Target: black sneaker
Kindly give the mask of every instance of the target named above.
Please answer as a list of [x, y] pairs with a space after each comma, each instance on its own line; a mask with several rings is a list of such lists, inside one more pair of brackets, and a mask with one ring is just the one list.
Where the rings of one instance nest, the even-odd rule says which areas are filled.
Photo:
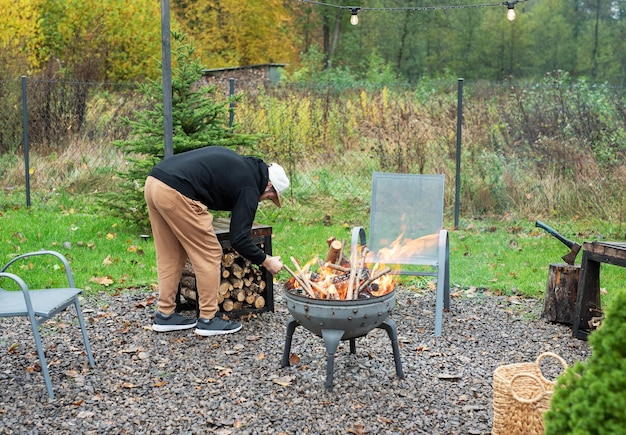
[[200, 318], [198, 319], [197, 326], [195, 333], [202, 336], [210, 336], [234, 333], [240, 330], [242, 327], [242, 323], [229, 320], [224, 320], [221, 316], [217, 315], [213, 319], [209, 320]]
[[197, 323], [195, 319], [187, 318], [177, 313], [174, 313], [168, 316], [164, 315], [158, 311], [155, 315], [154, 320], [152, 327], [152, 330], [159, 332], [166, 332], [190, 329], [191, 328], [195, 327]]

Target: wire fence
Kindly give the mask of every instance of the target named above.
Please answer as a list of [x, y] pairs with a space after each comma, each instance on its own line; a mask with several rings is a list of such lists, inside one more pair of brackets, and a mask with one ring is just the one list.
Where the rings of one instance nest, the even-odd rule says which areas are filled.
[[[24, 191], [27, 205], [34, 206], [67, 199], [79, 194], [96, 194], [116, 188], [116, 174], [127, 165], [126, 156], [113, 143], [129, 138], [131, 131], [124, 118], [132, 118], [145, 107], [136, 85], [23, 79], [0, 82], [3, 109], [0, 121], [0, 159], [3, 169], [2, 187], [6, 191]], [[270, 93], [251, 90], [236, 109], [234, 119], [242, 132], [265, 133], [267, 138], [259, 146], [261, 152], [270, 160], [278, 161], [287, 168], [292, 183], [283, 201], [290, 205], [281, 210], [261, 206], [260, 213], [269, 219], [276, 213], [286, 213], [293, 217], [330, 223], [339, 219], [357, 219], [361, 224], [368, 211], [371, 175], [374, 170], [381, 170], [382, 148], [377, 151], [369, 144], [348, 144], [348, 137], [354, 134], [354, 120], [337, 118], [348, 114], [331, 106], [342, 103], [336, 97], [317, 90], [307, 95], [308, 104], [315, 105], [326, 102], [327, 107], [317, 107], [304, 114], [301, 106], [268, 88]], [[241, 85], [236, 92], [247, 91]]]
[[[569, 186], [557, 178], [550, 187], [532, 175], [528, 166], [507, 163], [507, 159], [528, 153], [521, 162], [535, 159], [541, 171], [548, 171], [550, 160], [540, 156], [560, 155], [561, 173], [581, 163], [580, 150], [598, 130], [614, 138], [616, 148], [603, 150], [605, 156], [621, 157], [619, 143], [624, 136], [626, 113], [623, 109], [623, 88], [612, 92], [617, 113], [622, 109], [623, 122], [610, 132], [603, 124], [591, 125], [589, 113], [583, 111], [586, 95], [581, 91], [576, 95], [575, 114], [549, 112], [540, 105], [549, 99], [545, 89], [532, 101], [527, 89], [516, 90], [508, 83], [466, 83], [463, 90], [455, 80], [444, 82], [425, 82], [405, 92], [353, 89], [338, 91], [329, 87], [301, 89], [274, 87], [248, 89], [239, 82], [235, 92], [243, 92], [243, 98], [236, 104], [234, 121], [239, 132], [265, 134], [258, 149], [269, 160], [280, 162], [290, 174], [291, 186], [282, 202], [290, 205], [279, 210], [269, 207], [260, 207], [261, 220], [273, 220], [275, 214], [309, 222], [361, 224], [368, 218], [371, 179], [373, 171], [444, 174], [446, 178], [445, 206], [447, 223], [456, 222], [456, 206], [472, 214], [502, 212], [513, 208], [534, 207], [538, 210], [550, 210], [564, 204], [553, 199], [561, 194], [550, 190], [571, 186], [590, 197], [609, 186], [623, 186], [622, 171], [613, 163], [614, 171], [591, 174], [592, 183], [584, 184], [575, 179]], [[136, 85], [23, 79], [0, 82], [0, 187], [7, 192], [25, 192], [25, 202], [33, 192], [32, 206], [50, 204], [82, 194], [95, 195], [115, 188], [119, 181], [117, 174], [125, 169], [128, 158], [113, 143], [129, 138], [131, 129], [124, 121], [149, 108]], [[553, 145], [547, 141], [548, 132], [539, 129], [549, 125], [562, 125], [566, 120], [569, 128], [581, 130], [579, 142], [558, 138]], [[623, 194], [617, 190], [608, 193], [619, 208], [624, 204]], [[493, 114], [493, 107], [505, 107], [500, 98], [507, 98], [507, 110]], [[521, 134], [536, 138], [529, 142]], [[523, 117], [514, 110], [526, 110]], [[608, 210], [605, 205], [599, 204], [597, 209]]]

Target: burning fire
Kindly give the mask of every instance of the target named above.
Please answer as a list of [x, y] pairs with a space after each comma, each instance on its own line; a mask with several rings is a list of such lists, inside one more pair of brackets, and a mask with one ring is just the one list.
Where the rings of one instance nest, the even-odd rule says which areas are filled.
[[[391, 268], [380, 268], [380, 264], [376, 264], [370, 269], [366, 260], [370, 250], [361, 246], [350, 260], [344, 255], [342, 249], [337, 249], [337, 240], [333, 238], [328, 240], [329, 246], [329, 254], [324, 262], [316, 257], [301, 267], [292, 256], [291, 260], [296, 268], [295, 272], [284, 266], [291, 275], [291, 279], [286, 283], [286, 290], [297, 290], [307, 296], [316, 299], [349, 300], [383, 296], [395, 290], [396, 282], [390, 274]], [[343, 248], [343, 242], [338, 245]]]
[[368, 255], [368, 261], [373, 262], [375, 260], [383, 263], [396, 264], [404, 264], [411, 263], [409, 259], [419, 257], [420, 255], [427, 255], [430, 253], [437, 252], [439, 234], [434, 234], [425, 236], [415, 239], [404, 239], [404, 234], [401, 234], [398, 238], [391, 243], [389, 247], [380, 249], [377, 253], [371, 252]]

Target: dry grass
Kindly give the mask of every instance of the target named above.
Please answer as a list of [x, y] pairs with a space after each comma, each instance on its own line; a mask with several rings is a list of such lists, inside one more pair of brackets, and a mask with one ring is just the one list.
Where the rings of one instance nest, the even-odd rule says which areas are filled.
[[[457, 101], [452, 90], [420, 100], [408, 91], [398, 92], [384, 91], [370, 93], [354, 91], [339, 94], [289, 91], [274, 95], [262, 94], [242, 100], [237, 106], [235, 119], [239, 132], [266, 133], [266, 138], [260, 145], [260, 151], [271, 160], [278, 160], [288, 168], [294, 182], [289, 193], [298, 215], [312, 215], [311, 220], [323, 219], [327, 215], [349, 213], [350, 206], [364, 210], [372, 171], [428, 173], [446, 174], [446, 206], [451, 211], [455, 202]], [[530, 143], [523, 135], [530, 124], [515, 117], [518, 101], [499, 88], [475, 87], [467, 93], [463, 122], [460, 176], [461, 182], [460, 205], [464, 216], [501, 215], [505, 214], [528, 218], [544, 217], [603, 219], [621, 223], [624, 217], [626, 166], [619, 150], [610, 144], [587, 144], [584, 130], [569, 138], [567, 129], [543, 128], [555, 134]], [[117, 171], [124, 169], [126, 162], [123, 154], [114, 147], [108, 133], [98, 135], [69, 137], [65, 146], [56, 149], [31, 147], [31, 186], [33, 190], [79, 193], [99, 192], [115, 187]], [[0, 158], [3, 175], [2, 188], [21, 188], [24, 184], [23, 156], [3, 154]], [[97, 123], [105, 113], [110, 118], [117, 100], [113, 97], [97, 99], [96, 111], [88, 117], [88, 122]], [[593, 149], [605, 146], [610, 161], [598, 162]], [[612, 131], [617, 138], [624, 128], [617, 125]], [[589, 131], [589, 137], [598, 138], [598, 131]], [[105, 127], [85, 131], [108, 131]]]

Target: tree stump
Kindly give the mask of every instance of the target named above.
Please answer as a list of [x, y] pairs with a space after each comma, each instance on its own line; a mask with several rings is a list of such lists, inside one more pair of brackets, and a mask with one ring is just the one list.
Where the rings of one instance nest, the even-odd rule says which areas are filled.
[[555, 264], [550, 264], [542, 318], [549, 322], [573, 325], [574, 320], [580, 272], [580, 265], [571, 265], [564, 263], [559, 263]]

